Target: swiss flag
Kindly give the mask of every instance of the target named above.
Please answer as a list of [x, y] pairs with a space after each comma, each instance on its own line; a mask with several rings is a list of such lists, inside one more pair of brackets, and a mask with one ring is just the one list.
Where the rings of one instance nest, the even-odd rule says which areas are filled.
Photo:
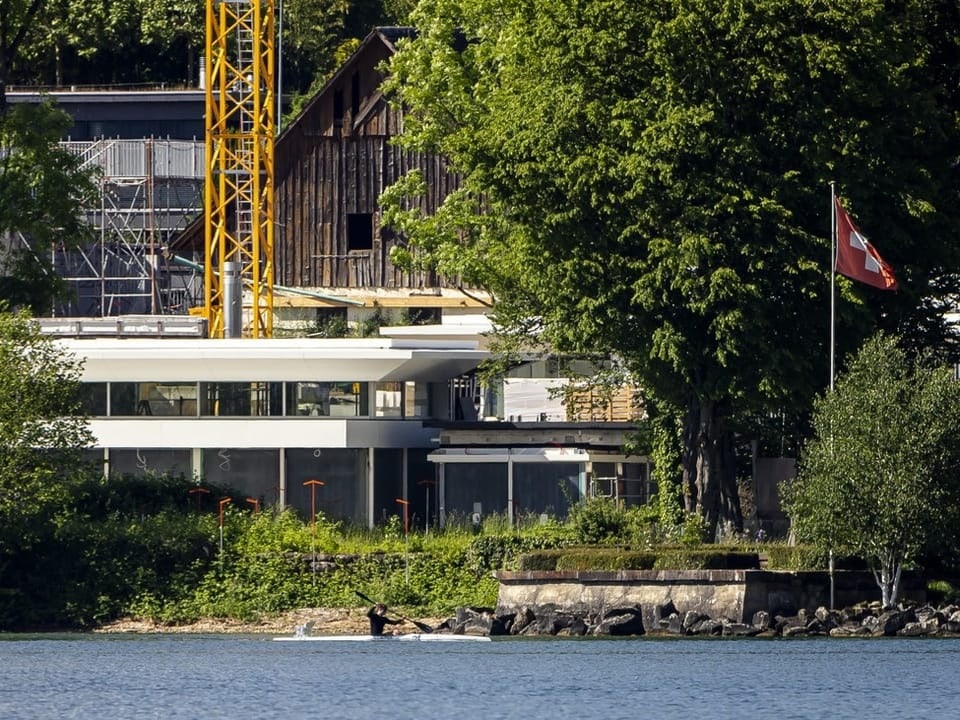
[[896, 290], [898, 286], [893, 270], [889, 264], [883, 260], [871, 243], [860, 233], [838, 200], [835, 199], [837, 228], [837, 252], [835, 262], [835, 270], [850, 278], [873, 286], [883, 290]]

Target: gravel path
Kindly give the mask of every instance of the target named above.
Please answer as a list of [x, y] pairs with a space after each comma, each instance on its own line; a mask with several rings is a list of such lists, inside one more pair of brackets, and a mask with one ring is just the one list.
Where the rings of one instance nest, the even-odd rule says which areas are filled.
[[[176, 633], [217, 634], [228, 633], [251, 634], [292, 634], [297, 626], [313, 621], [312, 634], [366, 634], [369, 630], [369, 622], [365, 616], [366, 608], [304, 608], [250, 622], [231, 620], [208, 619], [184, 625], [167, 625], [144, 620], [122, 619], [97, 628], [95, 633]], [[436, 627], [443, 622], [444, 618], [414, 618]], [[410, 622], [394, 627], [397, 632], [416, 631]]]

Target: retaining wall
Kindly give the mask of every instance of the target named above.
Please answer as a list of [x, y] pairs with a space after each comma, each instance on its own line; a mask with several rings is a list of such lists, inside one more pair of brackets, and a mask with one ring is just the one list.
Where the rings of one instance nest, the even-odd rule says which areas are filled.
[[[646, 609], [673, 605], [681, 614], [691, 610], [700, 612], [714, 618], [725, 617], [736, 622], [749, 622], [757, 611], [766, 610], [771, 616], [796, 614], [799, 609], [814, 610], [819, 607], [830, 607], [830, 575], [826, 572], [785, 572], [761, 570], [636, 570], [632, 571], [501, 571], [494, 574], [499, 581], [497, 615], [504, 615], [516, 612], [525, 607], [552, 605], [563, 611], [601, 613], [606, 609], [636, 605]], [[880, 599], [880, 591], [871, 571], [834, 571], [833, 607], [839, 608]], [[923, 602], [927, 599], [922, 576], [904, 572], [900, 599]]]

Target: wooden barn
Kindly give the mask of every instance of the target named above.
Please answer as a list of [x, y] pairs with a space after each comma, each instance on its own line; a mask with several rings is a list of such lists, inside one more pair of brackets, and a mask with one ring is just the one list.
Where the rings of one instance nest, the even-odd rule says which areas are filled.
[[[404, 151], [390, 141], [403, 130], [403, 112], [390, 106], [380, 89], [384, 76], [383, 64], [396, 50], [397, 40], [414, 35], [412, 28], [384, 27], [376, 28], [277, 138], [275, 149], [275, 204], [274, 279], [277, 286], [317, 290], [326, 293], [328, 300], [278, 297], [277, 306], [331, 306], [337, 296], [351, 296], [367, 306], [436, 308], [448, 306], [473, 307], [484, 304], [455, 291], [433, 272], [403, 272], [389, 261], [390, 249], [397, 239], [382, 223], [378, 199], [387, 187], [414, 168], [421, 170], [429, 188], [422, 201], [426, 212], [434, 211], [458, 181], [439, 156]], [[203, 251], [203, 217], [198, 218], [169, 248], [175, 256], [190, 253], [202, 263]]]
[[275, 246], [275, 274], [277, 284], [298, 287], [335, 288], [422, 289], [438, 287], [440, 280], [431, 273], [402, 273], [389, 260], [389, 249], [396, 239], [382, 223], [377, 199], [388, 186], [411, 170], [419, 167], [428, 183], [425, 210], [433, 210], [455, 186], [456, 178], [449, 173], [442, 158], [407, 152], [391, 143], [393, 137], [403, 132], [403, 112], [389, 105], [380, 89], [384, 77], [382, 65], [395, 51], [397, 41], [412, 34], [409, 28], [379, 28], [373, 31], [278, 139], [276, 146], [275, 180], [278, 225]]

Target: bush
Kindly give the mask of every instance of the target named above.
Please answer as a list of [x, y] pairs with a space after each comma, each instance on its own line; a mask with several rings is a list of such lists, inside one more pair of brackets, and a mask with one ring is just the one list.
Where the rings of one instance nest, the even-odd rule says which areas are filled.
[[520, 559], [520, 569], [526, 571], [593, 571], [648, 570], [721, 569], [759, 569], [759, 557], [756, 552], [732, 550], [728, 548], [706, 546], [695, 548], [680, 546], [668, 546], [655, 549], [635, 550], [628, 548], [602, 548], [590, 547], [549, 550], [525, 554]]
[[761, 551], [767, 555], [767, 569], [793, 571], [820, 570], [827, 568], [828, 564], [828, 558], [825, 552], [811, 545], [788, 545], [784, 543], [764, 543]]

